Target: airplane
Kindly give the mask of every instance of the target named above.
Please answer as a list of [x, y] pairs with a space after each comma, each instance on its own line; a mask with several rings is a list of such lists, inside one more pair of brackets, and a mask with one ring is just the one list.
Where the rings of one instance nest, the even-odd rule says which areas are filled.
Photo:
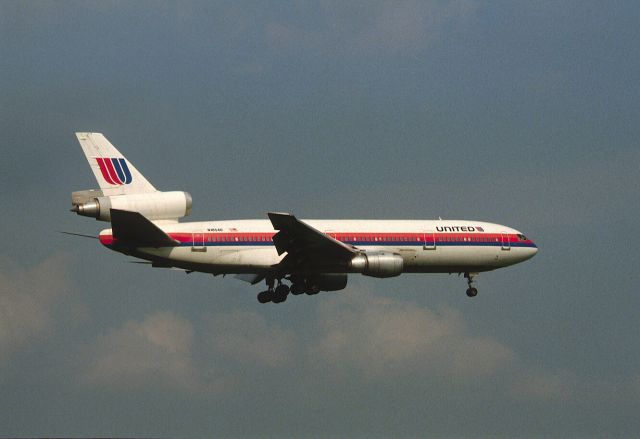
[[72, 213], [111, 223], [111, 228], [100, 231], [98, 238], [102, 245], [112, 250], [144, 260], [138, 262], [156, 267], [223, 275], [231, 274], [254, 285], [264, 281], [267, 288], [256, 296], [260, 303], [282, 303], [290, 295], [313, 295], [323, 291], [337, 291], [345, 288], [349, 274], [360, 274], [377, 278], [390, 278], [406, 273], [462, 273], [467, 281], [467, 296], [476, 297], [475, 277], [480, 273], [516, 264], [532, 258], [538, 251], [536, 244], [519, 231], [502, 225], [472, 220], [302, 220], [289, 213], [268, 212], [268, 219], [217, 220], [179, 223], [179, 219], [189, 215], [192, 207], [192, 199], [189, 193], [180, 191], [158, 191], [101, 133], [80, 132], [76, 135], [100, 188], [72, 192]]

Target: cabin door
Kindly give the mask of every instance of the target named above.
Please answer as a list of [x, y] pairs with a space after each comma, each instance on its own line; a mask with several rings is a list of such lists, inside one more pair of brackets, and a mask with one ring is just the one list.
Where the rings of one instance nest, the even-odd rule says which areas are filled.
[[191, 251], [196, 252], [205, 252], [208, 250], [207, 249], [204, 242], [204, 233], [192, 233], [192, 244]]
[[502, 232], [501, 235], [502, 250], [503, 250], [507, 251], [511, 249], [510, 239], [509, 238], [509, 234], [505, 232]]
[[429, 231], [425, 232], [423, 236], [424, 236], [423, 249], [426, 250], [435, 250], [436, 248], [435, 233], [432, 231]]

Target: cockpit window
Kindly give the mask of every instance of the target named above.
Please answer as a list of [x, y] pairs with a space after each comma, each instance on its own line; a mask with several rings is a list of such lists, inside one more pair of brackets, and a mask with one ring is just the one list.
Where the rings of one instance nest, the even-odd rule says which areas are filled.
[[522, 234], [518, 234], [517, 236], [519, 240], [524, 241], [528, 240], [526, 236]]

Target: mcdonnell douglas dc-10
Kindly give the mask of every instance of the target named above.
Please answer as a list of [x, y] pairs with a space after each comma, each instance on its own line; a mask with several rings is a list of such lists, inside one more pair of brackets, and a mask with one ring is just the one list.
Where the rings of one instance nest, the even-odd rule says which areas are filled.
[[473, 280], [478, 273], [512, 265], [532, 258], [537, 252], [537, 246], [519, 231], [505, 226], [479, 221], [455, 220], [302, 220], [289, 213], [268, 212], [268, 219], [189, 222], [178, 223], [178, 219], [190, 215], [192, 198], [186, 191], [158, 191], [101, 133], [75, 133], [101, 189], [72, 192], [72, 211], [80, 215], [111, 222], [111, 228], [101, 231], [98, 238], [102, 244], [112, 250], [144, 260], [153, 267], [173, 268], [216, 275], [232, 274], [253, 284], [265, 281], [268, 288], [257, 295], [258, 302], [284, 302], [290, 294], [316, 294], [321, 291], [336, 291], [346, 288], [348, 274], [357, 273], [378, 278], [394, 277], [406, 273], [464, 273], [468, 286], [466, 293], [470, 298], [478, 295]]

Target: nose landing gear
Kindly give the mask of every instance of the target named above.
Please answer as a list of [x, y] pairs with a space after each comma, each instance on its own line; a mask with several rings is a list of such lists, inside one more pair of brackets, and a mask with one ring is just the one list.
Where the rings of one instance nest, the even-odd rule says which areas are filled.
[[468, 272], [464, 274], [464, 277], [467, 278], [468, 288], [466, 291], [466, 295], [471, 298], [477, 296], [478, 292], [478, 291], [474, 286], [473, 288], [474, 278], [479, 274], [477, 273], [470, 273]]

